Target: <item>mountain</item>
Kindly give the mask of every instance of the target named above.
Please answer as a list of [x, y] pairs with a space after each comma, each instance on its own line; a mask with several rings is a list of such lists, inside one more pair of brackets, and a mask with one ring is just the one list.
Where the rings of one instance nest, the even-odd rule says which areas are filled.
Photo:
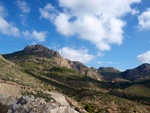
[[[79, 62], [70, 61], [70, 60], [64, 58], [60, 55], [58, 51], [51, 50], [44, 46], [39, 44], [35, 45], [29, 46], [27, 46], [21, 51], [16, 52], [11, 54], [4, 54], [3, 56], [4, 58], [16, 63], [28, 61], [34, 62], [38, 62], [40, 63], [46, 60], [46, 62], [47, 62], [54, 66], [57, 66], [69, 68], [78, 72], [89, 77], [93, 78], [97, 80], [101, 80], [102, 76], [99, 74], [95, 72], [94, 71], [83, 64]], [[36, 60], [37, 56], [40, 60], [38, 61]]]
[[101, 67], [98, 69], [98, 73], [99, 73], [112, 72], [113, 73], [120, 72], [120, 71], [112, 67]]
[[118, 70], [112, 67], [101, 67], [97, 69], [97, 73], [103, 76], [102, 78], [107, 81], [109, 81], [107, 80], [111, 81], [115, 79], [119, 79], [117, 78], [122, 79], [121, 72]]
[[[139, 82], [122, 82], [114, 83], [107, 81], [99, 81], [91, 78], [76, 71], [75, 69], [81, 72], [85, 72], [86, 66], [82, 65], [82, 63], [78, 62], [73, 62], [65, 59], [61, 56], [57, 57], [53, 54], [51, 55], [43, 56], [38, 48], [32, 49], [26, 49], [11, 54], [3, 55], [12, 61], [9, 61], [0, 56], [0, 81], [2, 80], [11, 83], [20, 84], [23, 89], [23, 93], [29, 95], [35, 95], [39, 97], [43, 96], [48, 99], [46, 94], [40, 93], [34, 94], [36, 90], [41, 89], [45, 91], [56, 91], [60, 92], [77, 101], [78, 104], [83, 108], [90, 105], [93, 113], [97, 113], [101, 112], [103, 113], [110, 112], [123, 113], [121, 112], [128, 113], [139, 112], [146, 113], [150, 112], [150, 98], [150, 80]], [[65, 67], [62, 62], [67, 62], [65, 63], [72, 68]], [[100, 72], [109, 72], [102, 69], [104, 70]], [[147, 71], [147, 68], [142, 69]], [[42, 56], [38, 56], [39, 53]], [[87, 70], [93, 70], [88, 68]], [[25, 50], [27, 52], [22, 52]], [[119, 72], [115, 71], [114, 73]], [[75, 70], [70, 69], [73, 68]], [[53, 55], [56, 57], [51, 56]]]
[[37, 55], [43, 57], [52, 57], [61, 58], [62, 57], [59, 53], [58, 51], [51, 50], [46, 47], [42, 45], [36, 44], [38, 45], [26, 46], [22, 52], [24, 54], [32, 54]]
[[121, 73], [121, 74], [125, 80], [126, 79], [132, 81], [145, 79], [149, 79], [150, 77], [150, 64], [145, 63], [133, 69], [129, 69], [124, 72]]
[[[149, 79], [150, 77], [150, 64], [146, 63], [143, 64], [133, 69], [129, 69], [123, 72], [121, 72], [118, 70], [112, 67], [101, 67], [95, 71], [97, 72], [97, 73], [103, 76], [102, 79], [106, 80], [107, 82], [108, 80], [113, 82], [116, 81], [127, 81], [125, 82], [130, 81], [139, 81], [145, 79]], [[95, 70], [94, 68], [93, 70]]]
[[65, 67], [71, 69], [80, 73], [83, 75], [93, 78], [93, 79], [101, 81], [101, 80], [112, 81], [128, 81], [126, 80], [133, 81], [140, 80], [150, 78], [150, 64], [143, 64], [134, 69], [129, 69], [123, 72], [121, 72], [118, 70], [112, 67], [101, 67], [97, 69], [96, 69], [93, 67], [89, 68], [83, 64], [79, 62], [75, 61], [71, 61], [62, 57], [59, 53], [58, 51], [51, 50], [44, 46], [39, 44], [36, 45], [28, 46], [27, 46], [21, 51], [15, 52], [11, 54], [6, 54], [2, 55], [4, 58], [18, 64], [18, 65], [22, 63], [28, 62], [32, 63], [31, 62], [48, 65], [61, 67]]
[[53, 57], [58, 58], [62, 58], [62, 57], [59, 53], [58, 51], [51, 50], [46, 47], [42, 45], [36, 44], [38, 45], [27, 46], [21, 51], [15, 52], [11, 54], [6, 54], [2, 55], [5, 59], [14, 60], [16, 61], [17, 58], [18, 60], [22, 58], [20, 57], [24, 57], [26, 55], [32, 55], [40, 57], [46, 57], [50, 58]]

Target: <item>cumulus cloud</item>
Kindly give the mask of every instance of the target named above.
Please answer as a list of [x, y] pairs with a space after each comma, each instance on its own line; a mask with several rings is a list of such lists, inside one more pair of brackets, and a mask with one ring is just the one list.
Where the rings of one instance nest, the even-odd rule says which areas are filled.
[[60, 8], [64, 9], [61, 11], [55, 7], [50, 4], [47, 4], [44, 8], [40, 8], [39, 10], [41, 14], [41, 18], [43, 18], [47, 19], [53, 23], [56, 27], [57, 32], [58, 32], [63, 35], [68, 36], [72, 36], [76, 35], [80, 38], [84, 40], [87, 40], [96, 45], [96, 48], [102, 51], [107, 51], [111, 49], [111, 44], [118, 44], [118, 45], [122, 44], [123, 38], [123, 32], [124, 34], [123, 28], [126, 24], [125, 20], [120, 19], [128, 13], [135, 14], [139, 13], [140, 12], [136, 9], [131, 8], [132, 3], [139, 3], [142, 1], [140, 0], [94, 0], [96, 1], [90, 0], [58, 0], [59, 5], [59, 9]]
[[28, 4], [27, 2], [18, 0], [16, 1], [15, 2], [20, 10], [24, 13], [29, 13], [31, 9]]
[[38, 41], [39, 42], [44, 42], [47, 34], [49, 33], [46, 31], [42, 31], [38, 32], [35, 30], [31, 33], [30, 34], [28, 30], [25, 31], [22, 32], [22, 33], [26, 38], [30, 39], [34, 39]]
[[150, 28], [150, 8], [146, 8], [148, 9], [140, 15], [138, 17], [139, 22], [138, 25], [139, 30], [149, 30]]
[[16, 36], [14, 37], [20, 36], [20, 33], [18, 28], [13, 26], [13, 25], [7, 22], [4, 18], [7, 14], [8, 15], [4, 7], [3, 6], [3, 5], [0, 1], [0, 31], [2, 34]]
[[87, 49], [82, 50], [84, 49], [76, 50], [73, 49], [68, 47], [65, 47], [61, 49], [60, 48], [59, 52], [63, 57], [71, 60], [72, 61], [78, 61], [84, 63], [88, 62], [95, 59], [95, 56], [88, 54], [87, 55], [88, 51]]
[[150, 63], [150, 51], [148, 51], [145, 53], [137, 56], [138, 61], [142, 63]]

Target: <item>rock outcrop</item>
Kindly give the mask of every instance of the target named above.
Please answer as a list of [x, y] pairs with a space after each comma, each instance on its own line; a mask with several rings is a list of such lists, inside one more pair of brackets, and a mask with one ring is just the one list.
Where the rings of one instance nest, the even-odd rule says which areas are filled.
[[44, 46], [39, 44], [35, 45], [29, 46], [26, 46], [22, 52], [25, 54], [32, 54], [37, 55], [43, 57], [41, 56], [46, 57], [44, 56], [48, 57], [52, 57], [61, 58], [62, 57], [59, 53], [58, 51], [51, 50]]
[[35, 100], [35, 97], [31, 95], [29, 96], [23, 96], [20, 98], [19, 98], [16, 96], [9, 96], [5, 94], [0, 93], [0, 113], [79, 113], [79, 112], [74, 110], [73, 108], [65, 106], [63, 106], [58, 103], [53, 101], [47, 102], [45, 102], [45, 100], [41, 98], [36, 98]]

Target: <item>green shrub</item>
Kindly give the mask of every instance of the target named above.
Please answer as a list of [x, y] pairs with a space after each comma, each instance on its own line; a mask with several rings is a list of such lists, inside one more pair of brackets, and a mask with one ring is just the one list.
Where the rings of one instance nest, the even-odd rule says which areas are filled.
[[136, 113], [136, 110], [132, 111]]
[[48, 91], [52, 91], [53, 90], [49, 88]]
[[91, 104], [88, 104], [85, 106], [85, 110], [90, 113], [92, 113], [92, 109], [90, 105]]

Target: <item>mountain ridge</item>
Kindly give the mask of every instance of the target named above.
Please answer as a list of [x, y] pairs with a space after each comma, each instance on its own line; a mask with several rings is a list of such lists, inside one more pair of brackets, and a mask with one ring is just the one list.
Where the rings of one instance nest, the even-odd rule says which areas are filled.
[[35, 57], [37, 57], [41, 59], [42, 60], [38, 63], [41, 63], [45, 60], [43, 59], [48, 59], [44, 62], [48, 62], [52, 64], [53, 65], [69, 68], [78, 72], [82, 74], [95, 79], [98, 80], [114, 81], [114, 79], [123, 79], [127, 80], [132, 81], [140, 80], [150, 78], [150, 64], [146, 63], [142, 64], [139, 66], [133, 69], [129, 69], [123, 72], [120, 72], [119, 70], [112, 67], [100, 67], [97, 69], [96, 69], [93, 67], [89, 68], [80, 62], [76, 61], [71, 61], [68, 59], [66, 59], [60, 55], [58, 51], [51, 50], [44, 46], [39, 44], [35, 45], [29, 46], [26, 46], [23, 50], [8, 54], [3, 54], [2, 56], [6, 59], [7, 59], [16, 63], [17, 62], [31, 61], [38, 62]]
[[139, 66], [133, 69], [128, 69], [120, 74], [122, 75], [124, 79], [127, 79], [131, 81], [140, 80], [145, 79], [149, 79], [150, 77], [150, 64], [146, 63], [142, 64]]
[[[57, 65], [61, 63], [59, 63], [56, 65], [54, 64], [63, 59], [57, 58], [38, 57], [38, 55], [32, 54], [33, 55], [28, 54], [28, 55], [23, 54], [22, 56], [18, 56], [14, 57], [14, 63], [0, 56], [0, 78], [3, 78], [3, 80], [13, 81], [19, 84], [25, 85], [28, 86], [40, 88], [46, 91], [53, 90], [60, 92], [78, 101], [82, 106], [86, 106], [88, 103], [91, 105], [93, 113], [101, 112], [104, 113], [109, 111], [112, 112], [120, 113], [124, 112], [129, 113], [137, 111], [137, 112], [141, 112], [145, 113], [150, 111], [150, 107], [147, 105], [150, 105], [150, 101], [149, 97], [150, 93], [150, 86], [149, 82], [150, 80], [148, 80], [141, 82], [134, 82], [118, 80], [120, 82], [112, 81], [114, 82], [108, 81], [100, 81], [92, 79], [88, 77], [70, 69]], [[72, 68], [77, 68], [79, 72], [80, 71], [84, 73], [88, 73], [86, 70], [86, 66], [79, 62], [74, 62], [70, 61], [70, 66], [72, 66]], [[144, 70], [147, 70], [146, 66], [142, 66]], [[33, 94], [32, 92], [28, 92], [25, 94]], [[69, 60], [65, 60], [63, 61], [69, 62]], [[131, 70], [128, 71], [132, 71], [132, 68]], [[31, 88], [26, 88], [29, 89]], [[144, 90], [139, 90], [142, 89]]]
[[[88, 76], [97, 80], [101, 80], [101, 75], [95, 72], [83, 64], [79, 62], [75, 61], [71, 61], [67, 59], [66, 59], [60, 55], [58, 51], [51, 50], [44, 46], [39, 44], [35, 45], [29, 46], [26, 46], [23, 50], [9, 54], [4, 54], [2, 55], [4, 58], [14, 62], [22, 62], [30, 59], [30, 60], [32, 59], [27, 57], [32, 56], [34, 56], [43, 58], [44, 61], [44, 58], [51, 59], [50, 63], [52, 63], [54, 65], [58, 65], [62, 67], [63, 67], [63, 66], [74, 70], [84, 75]], [[34, 57], [32, 61], [34, 60], [35, 62], [35, 58]]]

